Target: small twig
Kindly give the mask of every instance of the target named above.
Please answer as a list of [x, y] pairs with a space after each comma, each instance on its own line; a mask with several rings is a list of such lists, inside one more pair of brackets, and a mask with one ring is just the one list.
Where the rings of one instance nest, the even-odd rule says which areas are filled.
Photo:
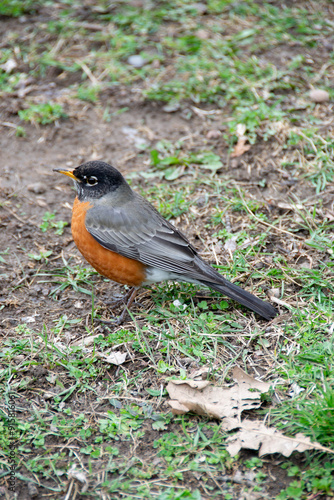
[[285, 307], [290, 310], [292, 306], [286, 302], [273, 296], [270, 296], [271, 301], [275, 303], [284, 307]]
[[98, 80], [93, 74], [89, 68], [85, 63], [78, 61], [76, 61], [77, 63], [82, 69], [94, 86], [98, 86], [99, 85], [99, 81]]
[[15, 124], [10, 122], [0, 122], [0, 125], [11, 128], [17, 129], [18, 127], [19, 126]]

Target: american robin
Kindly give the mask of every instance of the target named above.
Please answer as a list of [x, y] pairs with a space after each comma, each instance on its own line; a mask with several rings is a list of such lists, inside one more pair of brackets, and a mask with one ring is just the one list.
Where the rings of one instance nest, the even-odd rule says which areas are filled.
[[119, 171], [109, 164], [99, 161], [91, 161], [77, 167], [72, 171], [58, 169], [54, 170], [66, 175], [74, 180], [77, 192], [73, 207], [71, 227], [73, 238], [79, 250], [89, 263], [102, 275], [118, 283], [129, 285], [135, 288], [129, 299], [128, 307], [132, 303], [137, 287], [167, 280], [193, 283], [207, 286], [235, 300], [268, 320], [273, 319], [278, 312], [271, 304], [260, 299], [243, 289], [228, 281], [200, 257], [195, 249], [182, 233], [160, 215], [158, 211], [145, 199], [132, 190]]

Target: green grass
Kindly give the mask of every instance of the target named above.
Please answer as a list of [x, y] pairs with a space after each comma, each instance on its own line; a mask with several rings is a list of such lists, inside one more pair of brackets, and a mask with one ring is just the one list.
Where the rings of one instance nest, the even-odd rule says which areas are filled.
[[28, 122], [40, 124], [45, 125], [53, 123], [61, 118], [67, 118], [67, 116], [63, 109], [62, 105], [57, 103], [48, 102], [48, 103], [32, 105], [28, 108], [23, 110], [19, 110], [18, 114], [21, 119]]
[[92, 297], [93, 282], [91, 279], [95, 272], [90, 269], [82, 268], [78, 266], [71, 266], [65, 260], [64, 267], [54, 269], [50, 272], [38, 273], [38, 283], [52, 283], [53, 287], [51, 293], [54, 296], [70, 287], [75, 291], [83, 293]]
[[40, 226], [40, 228], [42, 232], [46, 232], [51, 229], [54, 229], [56, 235], [62, 236], [64, 229], [68, 224], [68, 222], [60, 220], [59, 221], [55, 221], [55, 213], [45, 212], [44, 216], [43, 217], [43, 221]]
[[77, 92], [77, 97], [81, 100], [93, 103], [97, 102], [100, 89], [99, 87], [95, 86], [84, 86], [82, 85], [78, 87]]
[[28, 13], [32, 13], [38, 9], [39, 2], [35, 0], [26, 0], [23, 2], [20, 0], [0, 0], [0, 15], [4, 16], [13, 17], [18, 17]]

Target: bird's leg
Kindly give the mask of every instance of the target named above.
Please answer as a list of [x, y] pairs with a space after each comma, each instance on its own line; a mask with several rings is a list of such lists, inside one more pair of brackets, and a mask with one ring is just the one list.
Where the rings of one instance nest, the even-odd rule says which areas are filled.
[[132, 293], [133, 289], [133, 287], [132, 286], [122, 297], [118, 298], [113, 298], [110, 300], [104, 301], [104, 302], [106, 305], [117, 306], [123, 303], [127, 303], [128, 300]]
[[122, 313], [121, 314], [117, 320], [121, 322], [118, 324], [121, 324], [124, 320], [126, 313], [130, 311], [129, 310], [137, 294], [138, 288], [134, 287], [131, 289], [131, 293], [129, 296], [127, 303], [124, 308]]
[[99, 321], [104, 324], [114, 324], [119, 325], [123, 323], [127, 313], [129, 310], [136, 296], [138, 289], [134, 287], [129, 290], [124, 298], [128, 299], [126, 304], [121, 314], [116, 319], [112, 320], [103, 320], [99, 319], [98, 321]]

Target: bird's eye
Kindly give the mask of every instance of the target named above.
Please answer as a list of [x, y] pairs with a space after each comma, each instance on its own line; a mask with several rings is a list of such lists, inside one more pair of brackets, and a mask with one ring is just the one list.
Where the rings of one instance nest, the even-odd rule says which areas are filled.
[[87, 177], [86, 182], [88, 185], [93, 186], [97, 184], [98, 182], [97, 178], [94, 176], [89, 176], [91, 177]]

